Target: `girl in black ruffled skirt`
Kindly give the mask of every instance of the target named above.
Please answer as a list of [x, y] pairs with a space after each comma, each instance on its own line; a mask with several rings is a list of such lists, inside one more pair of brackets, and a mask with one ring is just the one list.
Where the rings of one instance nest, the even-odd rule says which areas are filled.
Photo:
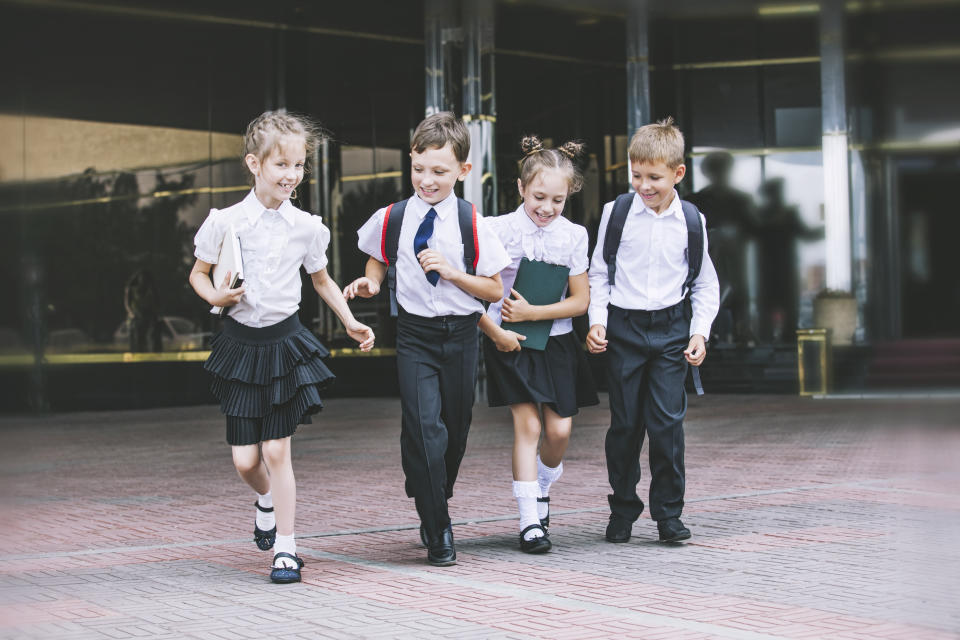
[[[321, 360], [330, 353], [297, 318], [301, 292], [300, 266], [310, 275], [316, 291], [338, 316], [348, 333], [366, 352], [374, 346], [373, 330], [355, 320], [336, 283], [328, 276], [326, 250], [331, 235], [319, 218], [295, 207], [290, 201], [304, 174], [306, 159], [317, 145], [318, 135], [309, 120], [286, 113], [266, 112], [250, 123], [246, 131], [244, 160], [255, 185], [243, 201], [223, 210], [213, 209], [195, 236], [196, 262], [188, 280], [198, 295], [210, 304], [227, 310], [222, 331], [213, 338], [211, 354], [204, 366], [214, 377], [212, 389], [226, 418], [226, 440], [232, 446], [233, 460], [240, 477], [257, 493], [254, 541], [261, 550], [274, 549], [271, 580], [279, 583], [300, 582], [302, 562], [297, 555], [294, 534], [296, 487], [291, 461], [291, 437], [298, 425], [310, 423], [310, 416], [322, 408], [319, 391], [335, 377]], [[239, 236], [244, 280], [241, 286], [229, 288], [230, 274], [221, 282], [211, 282], [211, 267], [218, 262], [224, 237]]]

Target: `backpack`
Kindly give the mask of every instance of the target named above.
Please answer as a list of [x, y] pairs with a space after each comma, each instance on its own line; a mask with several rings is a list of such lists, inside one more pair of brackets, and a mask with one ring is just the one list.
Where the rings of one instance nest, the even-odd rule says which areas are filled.
[[[396, 264], [401, 226], [406, 206], [409, 198], [387, 206], [384, 218], [381, 239], [381, 250], [383, 262], [387, 265], [387, 280], [390, 298], [390, 312], [392, 317], [398, 316], [398, 307], [396, 293]], [[464, 271], [470, 275], [475, 275], [479, 257], [479, 244], [477, 226], [477, 213], [476, 206], [460, 198], [457, 198], [459, 224], [464, 251]]]
[[[685, 252], [688, 262], [688, 272], [683, 287], [682, 295], [685, 299], [689, 298], [692, 285], [698, 276], [702, 265], [704, 241], [700, 212], [695, 205], [685, 200], [680, 200], [687, 229], [687, 248]], [[633, 201], [634, 192], [618, 195], [615, 200], [606, 230], [603, 247], [603, 257], [607, 264], [609, 285], [613, 286], [615, 281], [616, 257], [626, 219]]]
[[[704, 237], [700, 211], [693, 203], [681, 199], [681, 205], [687, 229], [687, 248], [685, 252], [688, 262], [688, 272], [682, 290], [687, 314], [691, 314], [690, 303], [691, 286], [698, 276], [702, 265], [704, 246]], [[633, 201], [634, 193], [630, 192], [618, 196], [614, 202], [603, 242], [603, 256], [608, 268], [608, 279], [611, 287], [615, 283], [616, 258], [625, 222]], [[691, 366], [690, 368], [696, 393], [700, 396], [704, 394], [698, 367]]]

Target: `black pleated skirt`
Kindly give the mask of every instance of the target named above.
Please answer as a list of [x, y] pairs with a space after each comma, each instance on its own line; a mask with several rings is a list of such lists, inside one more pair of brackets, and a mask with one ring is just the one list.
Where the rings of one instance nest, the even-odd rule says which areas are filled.
[[586, 356], [573, 331], [564, 334], [550, 337], [545, 350], [523, 349], [511, 352], [500, 352], [490, 339], [484, 336], [484, 354], [487, 377], [487, 394], [489, 406], [496, 407], [528, 402], [548, 404], [560, 417], [569, 417], [577, 414], [580, 407], [590, 406], [599, 404], [596, 388]]
[[262, 328], [248, 327], [226, 316], [222, 331], [212, 338], [212, 352], [203, 367], [213, 375], [212, 391], [219, 400], [226, 419], [226, 440], [231, 445], [248, 445], [292, 435], [299, 424], [310, 424], [312, 415], [322, 410], [320, 391], [336, 377], [321, 360], [330, 353], [309, 330], [303, 326], [295, 314], [278, 323]]

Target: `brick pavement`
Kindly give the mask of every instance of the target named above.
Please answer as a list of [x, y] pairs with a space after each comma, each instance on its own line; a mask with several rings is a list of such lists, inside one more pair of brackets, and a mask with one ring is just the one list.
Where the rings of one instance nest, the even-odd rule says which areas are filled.
[[511, 430], [507, 411], [479, 407], [452, 508], [460, 564], [443, 570], [425, 565], [412, 502], [403, 495], [400, 461], [397, 399], [331, 400], [319, 418], [295, 437], [295, 468], [299, 485], [298, 535], [305, 583], [283, 586], [268, 583], [269, 554], [252, 544], [253, 497], [234, 474], [216, 406], [0, 418], [3, 522], [7, 543], [0, 559], [0, 638], [410, 638], [428, 635], [463, 638], [880, 638], [960, 638], [960, 472], [955, 468], [960, 442], [960, 400], [812, 400], [781, 396], [711, 396], [691, 400], [687, 429], [688, 504], [683, 518], [695, 535], [688, 545], [662, 546], [646, 513], [635, 527], [632, 542], [616, 546], [603, 541], [607, 488], [601, 448], [609, 413], [603, 405], [583, 411], [576, 423], [563, 478], [555, 487], [551, 533], [556, 548], [544, 556], [527, 556], [516, 549], [515, 503], [509, 494]]

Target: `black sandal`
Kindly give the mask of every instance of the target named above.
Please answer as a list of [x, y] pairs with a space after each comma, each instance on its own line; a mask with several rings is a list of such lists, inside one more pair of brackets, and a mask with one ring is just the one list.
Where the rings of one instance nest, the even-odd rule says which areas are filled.
[[[254, 541], [260, 550], [268, 550], [272, 548], [275, 542], [277, 531], [276, 525], [269, 531], [261, 530], [255, 523], [254, 537]], [[274, 512], [274, 507], [265, 508], [261, 506], [257, 500], [254, 504], [258, 510], [265, 513]]]
[[547, 514], [544, 518], [540, 519], [541, 526], [545, 528], [549, 526], [550, 517], [549, 512], [549, 506], [550, 500], [549, 495], [545, 497], [538, 497], [537, 500], [538, 503], [547, 503]]
[[295, 583], [301, 581], [301, 573], [300, 569], [304, 566], [304, 561], [297, 556], [286, 552], [280, 552], [274, 555], [274, 565], [278, 558], [288, 558], [294, 560], [297, 566], [293, 567], [273, 567], [270, 576], [272, 582], [280, 584]]
[[[520, 549], [526, 553], [537, 554], [547, 552], [552, 548], [552, 544], [544, 527], [538, 524], [532, 524], [522, 530], [519, 536], [520, 545]], [[543, 532], [543, 536], [537, 537], [527, 540], [524, 537], [526, 533], [534, 529], [538, 529]]]

